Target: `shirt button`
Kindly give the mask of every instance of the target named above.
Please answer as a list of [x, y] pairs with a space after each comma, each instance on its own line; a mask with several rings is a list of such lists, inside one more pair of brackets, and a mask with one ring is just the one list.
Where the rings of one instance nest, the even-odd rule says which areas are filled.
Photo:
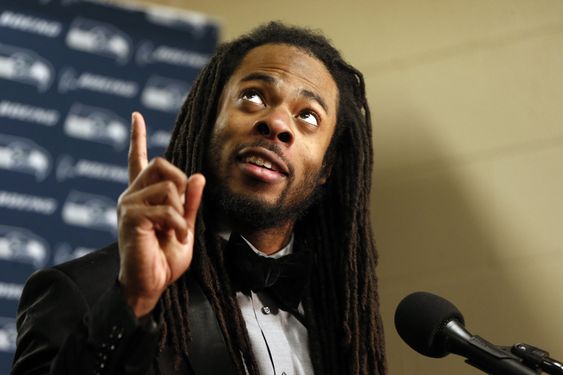
[[270, 314], [271, 312], [270, 308], [267, 306], [263, 306], [261, 309], [262, 313], [266, 315]]

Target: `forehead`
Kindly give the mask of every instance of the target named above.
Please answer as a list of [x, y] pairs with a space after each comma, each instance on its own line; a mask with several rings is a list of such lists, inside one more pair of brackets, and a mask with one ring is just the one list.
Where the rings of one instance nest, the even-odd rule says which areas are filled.
[[255, 48], [249, 51], [245, 56], [233, 74], [230, 80], [237, 82], [243, 79], [250, 74], [255, 73], [265, 73], [271, 75], [283, 83], [287, 83], [297, 86], [296, 89], [304, 89], [311, 90], [320, 95], [329, 103], [332, 108], [336, 109], [336, 105], [338, 94], [337, 86], [332, 76], [324, 64], [317, 58], [297, 47], [285, 44], [267, 44]]

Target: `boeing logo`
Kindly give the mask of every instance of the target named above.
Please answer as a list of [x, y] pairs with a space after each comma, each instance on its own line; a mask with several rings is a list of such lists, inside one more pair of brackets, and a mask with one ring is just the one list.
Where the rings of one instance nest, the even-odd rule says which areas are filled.
[[88, 72], [84, 72], [79, 74], [72, 68], [64, 68], [61, 74], [58, 87], [60, 93], [64, 93], [80, 89], [130, 98], [135, 96], [138, 92], [138, 84], [134, 81], [130, 81]]
[[127, 184], [128, 180], [128, 172], [126, 167], [98, 162], [84, 159], [80, 159], [75, 162], [71, 156], [67, 155], [63, 155], [59, 160], [56, 172], [57, 181], [63, 181], [67, 179], [83, 177]]
[[84, 247], [80, 247], [73, 248], [67, 243], [63, 243], [56, 246], [54, 253], [54, 264], [58, 264], [73, 260], [88, 254], [96, 249], [92, 248]]
[[0, 189], [0, 207], [15, 210], [32, 212], [47, 215], [52, 215], [57, 208], [57, 201], [53, 198], [47, 198], [38, 196], [16, 193], [17, 192], [1, 191]]
[[20, 31], [41, 35], [51, 38], [55, 38], [61, 33], [62, 25], [60, 22], [53, 21], [29, 15], [5, 10], [0, 15], [0, 27], [4, 27], [14, 29]]
[[176, 113], [180, 108], [185, 98], [190, 87], [190, 85], [185, 82], [168, 78], [157, 76], [150, 76], [141, 95], [141, 102], [148, 108], [172, 113]]
[[20, 299], [23, 289], [23, 285], [21, 284], [10, 283], [0, 282], [0, 298], [5, 299], [12, 300], [16, 300], [16, 301]]
[[69, 47], [77, 50], [111, 58], [122, 64], [126, 64], [129, 59], [132, 49], [132, 42], [129, 36], [112, 25], [101, 22], [83, 18], [76, 18], [72, 23], [66, 37], [66, 43]]
[[149, 21], [155, 24], [162, 25], [170, 28], [174, 28], [185, 32], [189, 32], [193, 37], [202, 38], [205, 34], [207, 28], [211, 23], [208, 17], [200, 13], [188, 11], [182, 11], [180, 12], [176, 10], [163, 8], [157, 8], [155, 7], [146, 9], [146, 16]]
[[113, 146], [117, 150], [123, 149], [127, 143], [128, 137], [128, 129], [126, 121], [111, 111], [96, 107], [75, 103], [70, 109], [64, 123], [64, 131], [66, 135], [71, 137], [109, 145]]
[[17, 332], [15, 320], [11, 319], [4, 318], [0, 318], [0, 351], [12, 353], [15, 352], [16, 346]]
[[4, 100], [0, 101], [0, 117], [26, 122], [34, 123], [46, 126], [53, 126], [58, 122], [60, 115], [58, 111], [53, 109], [43, 108], [22, 103]]
[[49, 89], [54, 77], [54, 69], [51, 63], [34, 52], [29, 50], [4, 44], [0, 44], [0, 78], [36, 87], [39, 92], [44, 92]]
[[[64, 6], [68, 6], [76, 3], [89, 2], [100, 2], [103, 0], [58, 0], [59, 3]], [[51, 3], [53, 0], [38, 0], [40, 4], [44, 5], [47, 4]]]
[[193, 51], [186, 50], [164, 45], [156, 46], [150, 41], [143, 41], [137, 49], [136, 59], [137, 65], [144, 65], [156, 63], [164, 63], [184, 67], [199, 69], [205, 65], [209, 59], [209, 55], [204, 54]]
[[37, 269], [44, 267], [47, 261], [49, 253], [49, 246], [45, 239], [26, 229], [22, 228], [6, 226], [0, 225], [0, 259], [13, 262], [28, 264]]
[[71, 191], [63, 205], [62, 212], [62, 216], [63, 220], [66, 224], [100, 230], [105, 230], [115, 234], [117, 227], [117, 216], [114, 201], [106, 197], [77, 191]]
[[35, 177], [37, 181], [43, 181], [47, 176], [51, 167], [51, 156], [46, 150], [39, 146], [29, 139], [0, 134], [0, 168], [8, 170], [31, 175]]
[[170, 141], [171, 135], [170, 131], [158, 130], [153, 133], [152, 133], [148, 139], [148, 146], [151, 148], [157, 147], [158, 148], [166, 148]]

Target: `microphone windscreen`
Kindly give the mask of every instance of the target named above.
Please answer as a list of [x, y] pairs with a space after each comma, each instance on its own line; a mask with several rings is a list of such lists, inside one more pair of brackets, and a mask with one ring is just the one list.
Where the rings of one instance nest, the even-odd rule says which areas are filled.
[[399, 304], [396, 310], [394, 319], [396, 329], [401, 338], [413, 349], [423, 355], [436, 358], [444, 357], [449, 353], [446, 347], [446, 338], [441, 333], [447, 323], [455, 319], [463, 325], [464, 319], [461, 313], [452, 303], [441, 297], [427, 292], [415, 292], [404, 298]]

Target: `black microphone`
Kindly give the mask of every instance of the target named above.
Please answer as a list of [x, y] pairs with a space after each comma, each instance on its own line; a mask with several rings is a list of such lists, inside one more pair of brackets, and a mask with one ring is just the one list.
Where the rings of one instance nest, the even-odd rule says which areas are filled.
[[428, 292], [417, 292], [409, 295], [402, 300], [395, 311], [395, 326], [401, 338], [413, 349], [423, 355], [435, 358], [440, 358], [452, 353], [465, 357], [467, 363], [491, 375], [538, 375], [535, 371], [523, 365], [518, 357], [509, 352], [503, 350], [478, 336], [471, 335], [465, 328], [463, 316], [453, 304], [443, 298]]

